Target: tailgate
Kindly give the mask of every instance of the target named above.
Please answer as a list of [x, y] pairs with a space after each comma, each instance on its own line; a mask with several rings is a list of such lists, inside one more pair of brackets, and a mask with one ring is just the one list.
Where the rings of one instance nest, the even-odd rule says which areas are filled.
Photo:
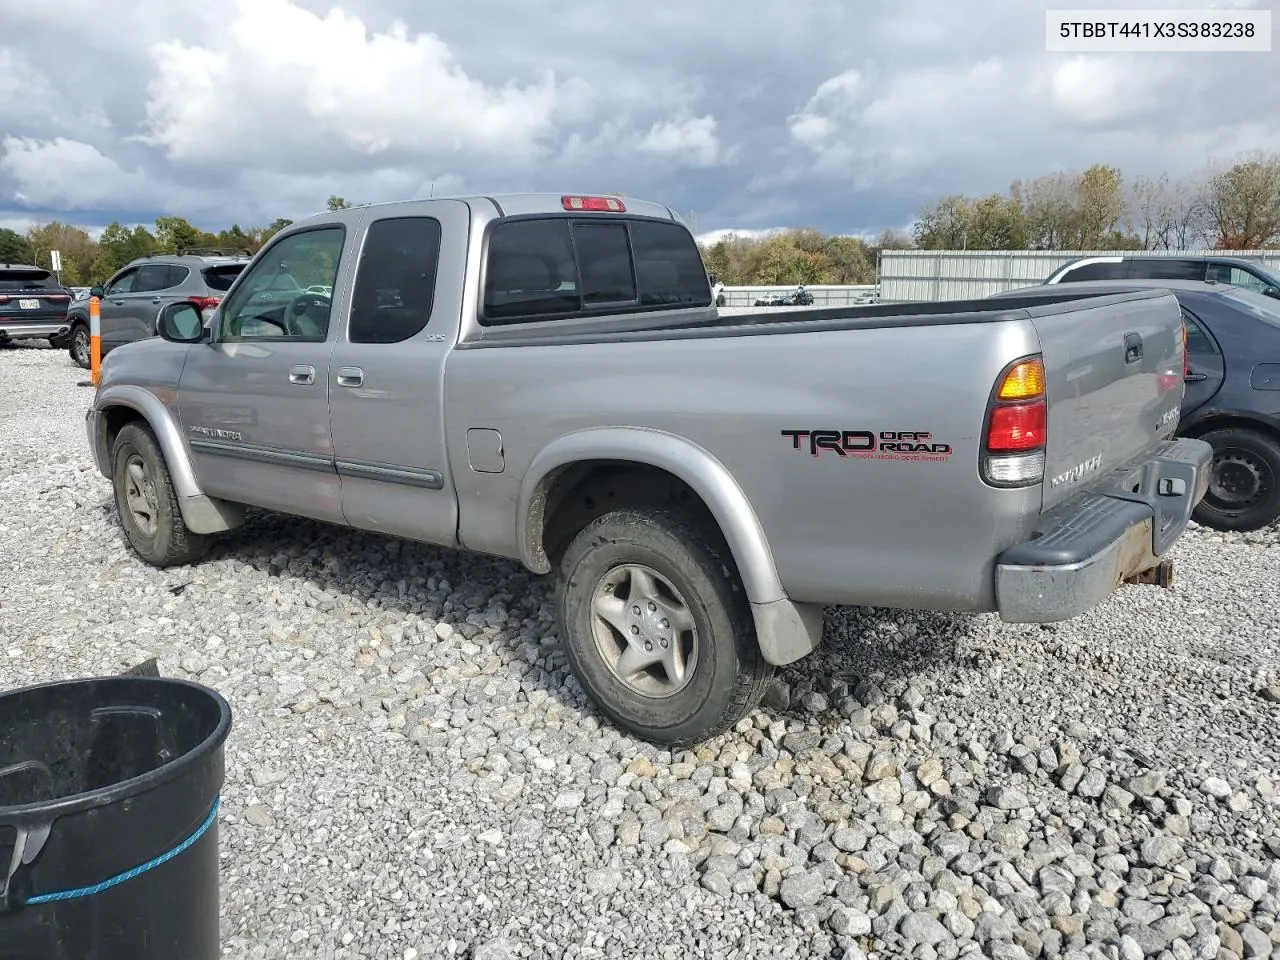
[[1043, 510], [1049, 509], [1154, 447], [1177, 430], [1183, 389], [1182, 313], [1176, 299], [1167, 290], [1091, 297], [1028, 310], [1041, 343], [1047, 382], [1048, 418]]

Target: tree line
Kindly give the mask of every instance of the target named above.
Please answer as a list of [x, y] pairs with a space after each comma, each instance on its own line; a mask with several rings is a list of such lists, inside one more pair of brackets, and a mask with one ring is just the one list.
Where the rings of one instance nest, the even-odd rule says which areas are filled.
[[[0, 229], [0, 263], [34, 264], [51, 270], [50, 250], [59, 250], [61, 258], [61, 281], [68, 286], [88, 286], [103, 281], [134, 259], [159, 254], [176, 254], [184, 251], [207, 252], [216, 250], [228, 255], [255, 253], [276, 233], [293, 222], [280, 217], [267, 226], [244, 228], [237, 224], [216, 232], [199, 229], [183, 217], [169, 216], [156, 219], [153, 230], [141, 225], [127, 227], [116, 221], [108, 225], [96, 241], [81, 227], [56, 221], [35, 226], [22, 235], [10, 229]], [[327, 202], [327, 209], [335, 210], [353, 206], [343, 198], [332, 195]]]
[[811, 229], [784, 231], [757, 238], [732, 235], [703, 247], [708, 268], [729, 285], [763, 285], [875, 283], [878, 251], [893, 248], [993, 250], [1096, 250], [1258, 249], [1280, 246], [1280, 153], [1253, 153], [1210, 165], [1196, 174], [1174, 179], [1164, 174], [1126, 178], [1117, 167], [1098, 163], [1078, 172], [1061, 172], [1012, 183], [1008, 191], [981, 196], [949, 195], [920, 208], [909, 237], [887, 231], [871, 244], [853, 237], [827, 236]]
[[[874, 284], [878, 254], [883, 249], [1060, 250], [1122, 249], [1161, 250], [1204, 248], [1238, 250], [1280, 246], [1280, 153], [1241, 154], [1229, 162], [1214, 162], [1195, 174], [1173, 179], [1164, 174], [1127, 177], [1115, 166], [1097, 163], [1079, 172], [1061, 172], [1013, 182], [1007, 191], [982, 196], [948, 195], [920, 208], [909, 234], [891, 230], [870, 241], [858, 237], [826, 234], [806, 227], [752, 237], [732, 234], [701, 247], [708, 270], [728, 285]], [[0, 228], [0, 262], [29, 262], [49, 267], [49, 250], [61, 251], [64, 284], [80, 287], [104, 279], [136, 257], [196, 249], [255, 252], [290, 220], [278, 219], [267, 226], [204, 231], [179, 216], [157, 218], [154, 229], [111, 223], [95, 242], [82, 228], [58, 222], [36, 225], [24, 235]], [[353, 205], [340, 196], [330, 196], [326, 206], [332, 211]]]

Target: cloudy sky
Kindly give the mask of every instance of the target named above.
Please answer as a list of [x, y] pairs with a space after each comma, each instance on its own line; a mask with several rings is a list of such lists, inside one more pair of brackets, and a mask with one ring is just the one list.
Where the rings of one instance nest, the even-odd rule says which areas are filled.
[[[0, 225], [60, 219], [91, 227], [179, 213], [208, 228], [314, 213], [333, 192], [358, 203], [453, 193], [536, 189], [616, 192], [660, 200], [695, 216], [699, 233], [808, 224], [830, 232], [870, 232], [909, 224], [921, 203], [946, 193], [1000, 191], [1013, 179], [1105, 161], [1131, 172], [1183, 172], [1250, 148], [1280, 149], [1280, 59], [1273, 53], [1083, 55], [1045, 52], [1045, 6], [1018, 0], [911, 0], [867, 4], [844, 0], [654, 0], [631, 9], [616, 0], [469, 0], [465, 3], [375, 0], [0, 0]], [[1244, 0], [1164, 1], [1155, 8], [1264, 7]], [[1129, 8], [1145, 4], [1095, 2], [1058, 5]]]

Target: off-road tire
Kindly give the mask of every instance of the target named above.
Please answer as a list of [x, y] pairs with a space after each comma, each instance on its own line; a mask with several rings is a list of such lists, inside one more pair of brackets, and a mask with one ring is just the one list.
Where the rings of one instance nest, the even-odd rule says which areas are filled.
[[[150, 429], [145, 425], [134, 422], [122, 428], [114, 443], [112, 453], [112, 476], [115, 501], [122, 528], [131, 547], [147, 564], [162, 568], [192, 563], [200, 559], [207, 550], [207, 537], [193, 533], [186, 527], [163, 454]], [[136, 456], [141, 460], [143, 469], [153, 488], [156, 510], [156, 530], [149, 535], [134, 516], [127, 499], [127, 476], [129, 461]]]
[[[592, 521], [571, 540], [558, 565], [556, 591], [560, 635], [571, 670], [581, 686], [613, 724], [645, 740], [670, 747], [690, 746], [726, 731], [758, 705], [775, 670], [761, 656], [750, 608], [728, 548], [719, 532], [683, 510], [661, 505], [612, 511]], [[643, 564], [669, 581], [684, 598], [698, 634], [698, 654], [686, 686], [662, 700], [642, 695], [619, 680], [601, 654], [592, 631], [592, 597], [603, 576], [621, 564]]]
[[1222, 459], [1228, 457], [1239, 458], [1260, 477], [1261, 492], [1255, 501], [1243, 506], [1232, 508], [1214, 501], [1211, 476], [1211, 488], [1194, 510], [1193, 519], [1198, 523], [1219, 531], [1245, 532], [1260, 529], [1280, 519], [1280, 442], [1267, 434], [1244, 427], [1225, 427], [1206, 432], [1198, 437], [1213, 446], [1213, 463], [1210, 469], [1216, 472]]
[[73, 326], [68, 339], [67, 347], [69, 355], [74, 362], [83, 369], [91, 369], [91, 343], [90, 332], [87, 326], [78, 323]]

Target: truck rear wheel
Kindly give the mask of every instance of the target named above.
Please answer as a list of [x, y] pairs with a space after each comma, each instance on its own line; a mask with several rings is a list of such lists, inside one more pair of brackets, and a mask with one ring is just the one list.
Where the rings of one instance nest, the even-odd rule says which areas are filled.
[[185, 525], [163, 454], [150, 430], [142, 424], [130, 423], [121, 429], [113, 447], [112, 474], [115, 501], [122, 526], [132, 548], [147, 563], [162, 568], [195, 562], [204, 554], [207, 543], [206, 537], [191, 532]]
[[558, 568], [557, 595], [561, 637], [571, 669], [582, 687], [612, 723], [650, 742], [676, 747], [699, 743], [728, 729], [758, 705], [774, 669], [761, 656], [748, 603], [723, 538], [679, 509], [651, 506], [610, 512], [591, 522], [569, 543]]
[[1217, 530], [1242, 532], [1260, 529], [1280, 519], [1280, 443], [1265, 434], [1247, 428], [1229, 427], [1209, 431], [1199, 437], [1212, 446], [1213, 452], [1209, 488], [1192, 516], [1196, 522]]

